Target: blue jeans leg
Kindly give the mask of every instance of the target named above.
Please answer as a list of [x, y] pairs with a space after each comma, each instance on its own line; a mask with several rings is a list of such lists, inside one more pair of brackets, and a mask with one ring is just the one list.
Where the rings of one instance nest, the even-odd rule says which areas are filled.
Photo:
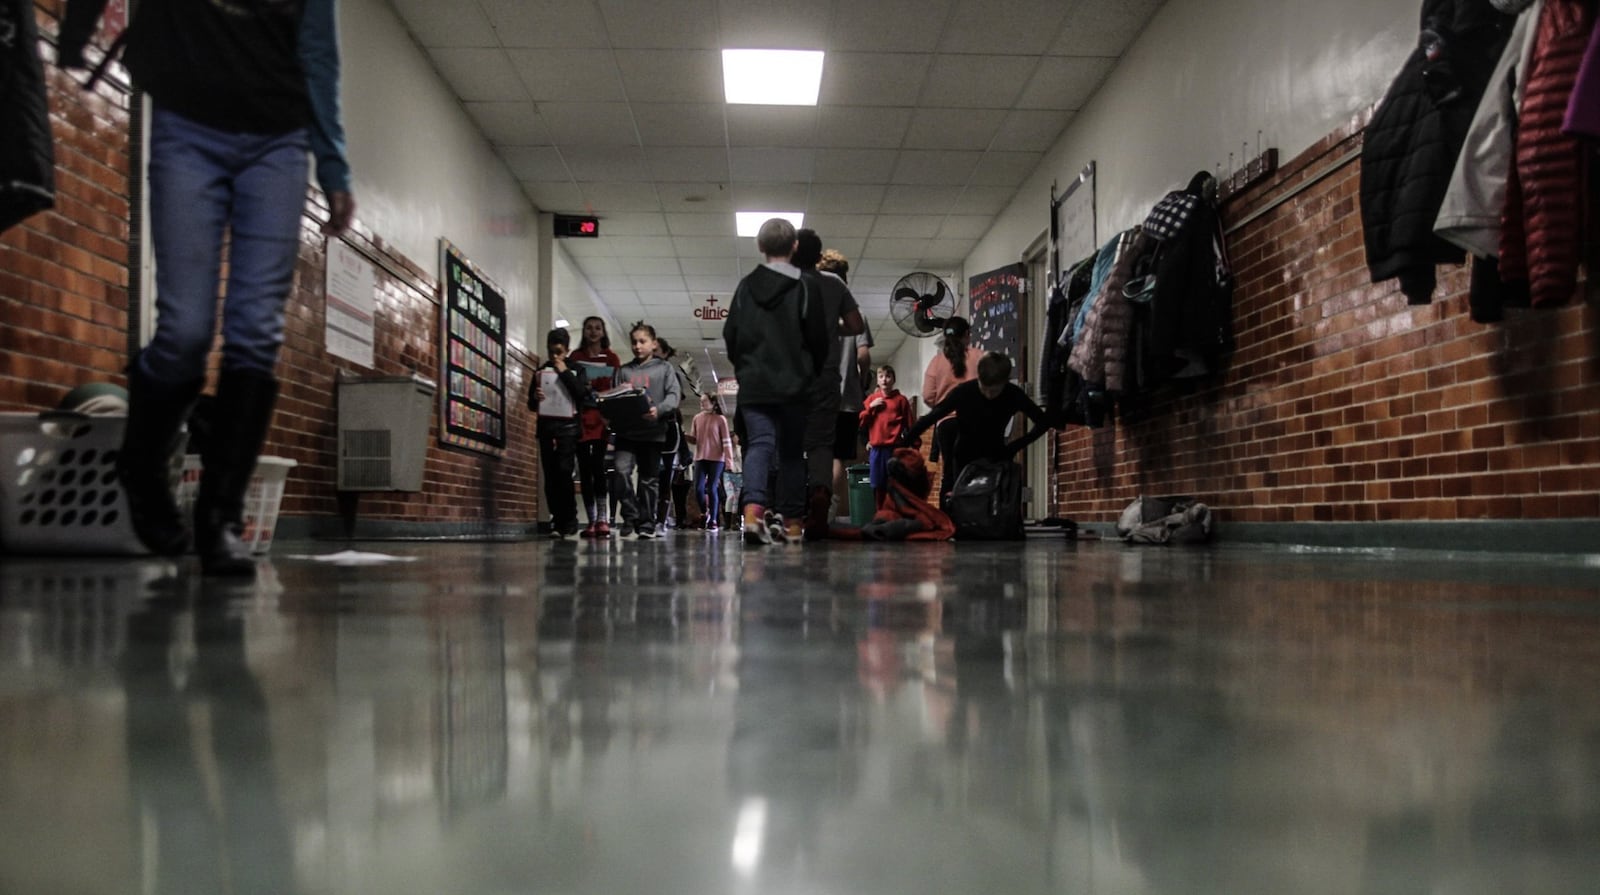
[[150, 169], [151, 233], [156, 256], [157, 330], [141, 357], [145, 371], [160, 382], [184, 382], [201, 378], [215, 336], [222, 248], [225, 233], [230, 233], [228, 290], [224, 310], [224, 368], [271, 375], [282, 340], [283, 306], [292, 283], [308, 174], [306, 131], [277, 135], [234, 134], [209, 128], [158, 107], [152, 117]]
[[[743, 503], [760, 505], [776, 510], [787, 518], [798, 519], [803, 512], [805, 481], [804, 436], [807, 408], [802, 401], [791, 404], [748, 405], [743, 408], [747, 438], [745, 447], [744, 492]], [[777, 492], [775, 505], [769, 492], [769, 480], [775, 467], [777, 474]]]

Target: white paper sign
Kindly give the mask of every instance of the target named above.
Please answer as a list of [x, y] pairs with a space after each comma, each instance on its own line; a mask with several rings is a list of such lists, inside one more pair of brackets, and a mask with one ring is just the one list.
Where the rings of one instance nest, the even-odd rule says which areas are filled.
[[576, 409], [565, 387], [561, 384], [558, 373], [554, 369], [542, 368], [537, 371], [539, 386], [544, 396], [538, 407], [538, 416], [567, 419], [576, 416]]
[[374, 322], [376, 310], [376, 275], [373, 264], [341, 239], [330, 239], [328, 243], [325, 285], [325, 340], [328, 353], [370, 368], [374, 365]]

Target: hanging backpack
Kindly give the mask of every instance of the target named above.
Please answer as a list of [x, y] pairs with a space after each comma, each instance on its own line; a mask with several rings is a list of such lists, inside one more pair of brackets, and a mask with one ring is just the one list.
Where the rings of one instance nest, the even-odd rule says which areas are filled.
[[957, 480], [945, 509], [955, 526], [955, 539], [960, 540], [1022, 540], [1024, 536], [1022, 500], [1022, 469], [1017, 463], [977, 460], [965, 465]]

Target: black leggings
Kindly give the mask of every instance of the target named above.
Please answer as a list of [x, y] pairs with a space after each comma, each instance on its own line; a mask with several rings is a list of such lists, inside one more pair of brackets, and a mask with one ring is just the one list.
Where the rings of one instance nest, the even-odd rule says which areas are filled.
[[577, 447], [577, 461], [579, 482], [586, 514], [591, 522], [607, 516], [607, 503], [608, 489], [606, 465], [608, 444], [606, 438], [580, 442]]
[[956, 419], [947, 418], [934, 425], [933, 438], [939, 444], [941, 471], [939, 495], [941, 508], [946, 505], [951, 491], [964, 464], [957, 458], [957, 444], [959, 432]]

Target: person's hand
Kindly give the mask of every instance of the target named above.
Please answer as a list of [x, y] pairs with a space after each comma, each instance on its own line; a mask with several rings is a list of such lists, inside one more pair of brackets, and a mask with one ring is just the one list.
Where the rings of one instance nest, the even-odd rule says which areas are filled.
[[652, 405], [644, 415], [644, 418], [650, 421], [656, 421], [658, 418], [658, 411], [656, 407]]
[[877, 397], [868, 402], [868, 410], [875, 411], [882, 409], [886, 403], [884, 398], [880, 397]]
[[545, 398], [545, 394], [543, 388], [536, 385], [534, 394], [535, 396], [535, 400], [539, 402], [543, 402]]
[[567, 353], [565, 349], [557, 345], [552, 353], [551, 359], [552, 367], [559, 373], [565, 373], [568, 369], [566, 358]]
[[346, 191], [339, 191], [328, 196], [329, 204], [329, 220], [321, 227], [321, 233], [326, 236], [339, 236], [346, 232], [353, 221], [356, 208], [356, 202], [352, 194]]

